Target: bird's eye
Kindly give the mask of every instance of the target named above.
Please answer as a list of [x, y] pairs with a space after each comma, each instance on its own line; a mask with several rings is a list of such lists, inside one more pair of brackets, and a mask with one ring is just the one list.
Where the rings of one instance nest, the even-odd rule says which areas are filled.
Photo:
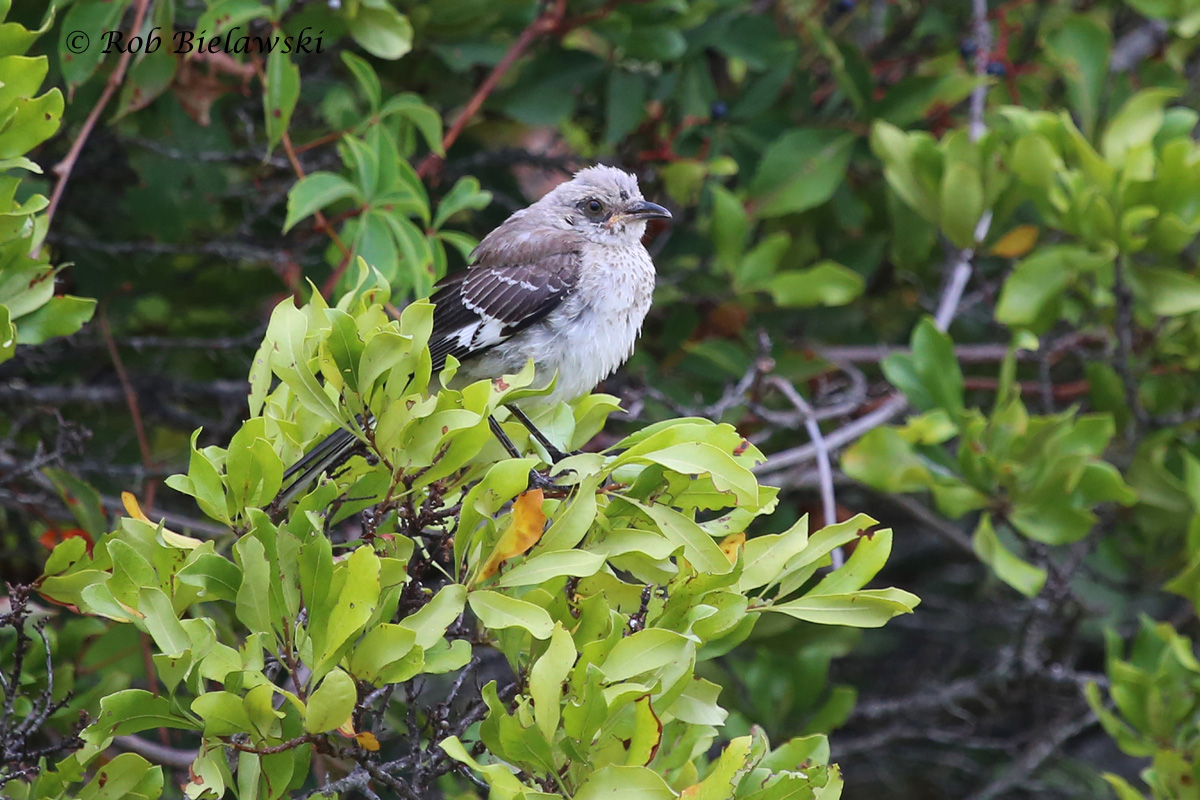
[[593, 198], [586, 201], [585, 205], [585, 209], [589, 216], [595, 217], [602, 213], [604, 208], [602, 203], [598, 200]]

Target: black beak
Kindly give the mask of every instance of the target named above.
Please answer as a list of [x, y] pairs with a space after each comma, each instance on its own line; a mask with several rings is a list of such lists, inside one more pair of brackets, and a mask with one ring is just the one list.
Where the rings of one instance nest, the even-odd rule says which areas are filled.
[[639, 201], [629, 206], [625, 211], [623, 215], [637, 219], [672, 219], [672, 214], [665, 208], [657, 204], [646, 201]]

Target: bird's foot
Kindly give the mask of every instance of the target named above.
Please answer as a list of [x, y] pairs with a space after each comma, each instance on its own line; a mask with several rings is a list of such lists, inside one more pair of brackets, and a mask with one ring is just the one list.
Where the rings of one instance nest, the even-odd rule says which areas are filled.
[[[573, 487], [561, 485], [555, 482], [553, 478], [543, 474], [535, 469], [530, 469], [529, 478], [529, 489], [540, 489], [546, 492], [551, 492], [565, 494], [570, 492]], [[562, 476], [575, 471], [573, 470], [566, 470], [559, 473], [554, 477]]]
[[542, 443], [545, 449], [551, 465], [555, 464], [571, 456], [579, 454], [580, 450], [567, 453], [548, 443]]

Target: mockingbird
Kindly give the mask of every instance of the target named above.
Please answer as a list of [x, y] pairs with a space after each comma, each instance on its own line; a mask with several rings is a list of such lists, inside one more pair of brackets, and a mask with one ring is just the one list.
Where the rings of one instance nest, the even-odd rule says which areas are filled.
[[[648, 219], [672, 217], [665, 207], [644, 200], [635, 177], [614, 167], [596, 166], [582, 170], [532, 205], [511, 215], [473, 250], [469, 267], [441, 281], [430, 299], [435, 305], [429, 346], [436, 372], [451, 354], [462, 363], [452, 384], [458, 386], [517, 372], [532, 358], [535, 365], [535, 382], [543, 387], [558, 376], [550, 394], [528, 398], [524, 403], [560, 403], [585, 395], [629, 358], [651, 303], [656, 271], [642, 241]], [[360, 443], [355, 434], [343, 428], [325, 439], [284, 473], [284, 487], [274, 505], [281, 508], [317, 476], [347, 459]], [[557, 462], [563, 455], [517, 406], [508, 408]], [[520, 454], [493, 418], [491, 428], [513, 458]], [[549, 482], [538, 472], [530, 476], [536, 482]]]

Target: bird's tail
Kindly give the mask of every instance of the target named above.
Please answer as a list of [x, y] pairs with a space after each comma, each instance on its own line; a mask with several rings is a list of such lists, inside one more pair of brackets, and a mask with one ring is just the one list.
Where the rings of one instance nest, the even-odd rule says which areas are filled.
[[345, 429], [340, 429], [327, 437], [286, 470], [283, 476], [283, 487], [272, 503], [273, 509], [281, 509], [308, 487], [319, 475], [346, 460], [360, 443], [357, 437], [351, 432]]

